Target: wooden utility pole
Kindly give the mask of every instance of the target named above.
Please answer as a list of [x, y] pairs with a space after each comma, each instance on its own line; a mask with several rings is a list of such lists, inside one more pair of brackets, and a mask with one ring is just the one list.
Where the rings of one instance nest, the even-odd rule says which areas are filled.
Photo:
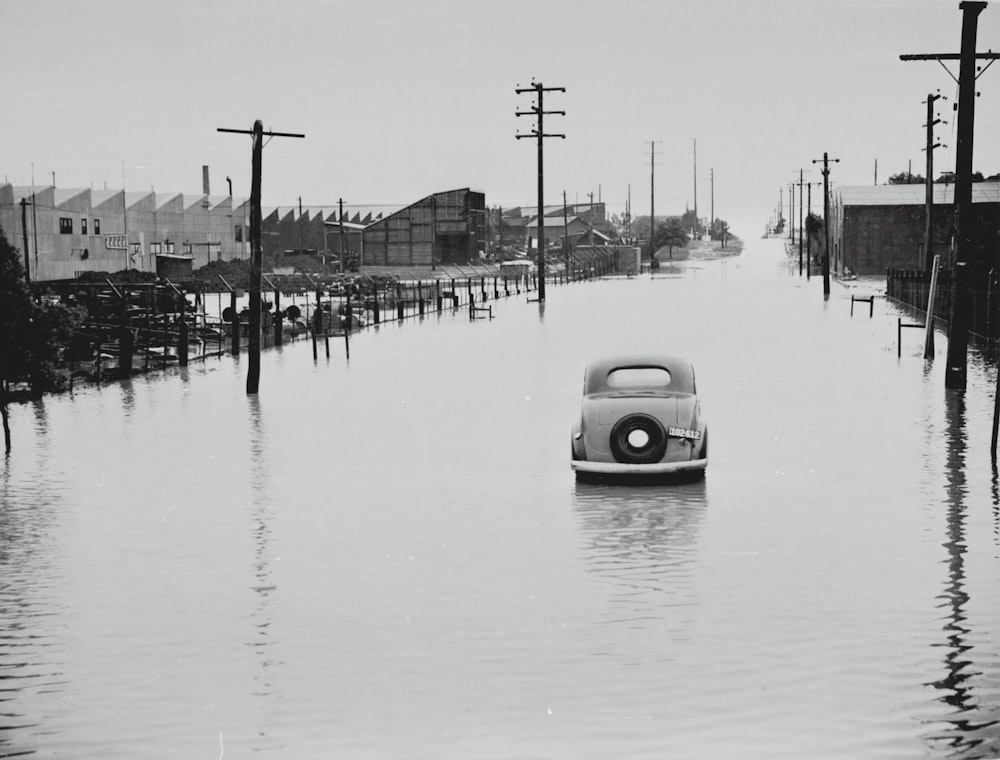
[[343, 201], [341, 197], [338, 201], [339, 232], [340, 262], [340, 272], [345, 273], [347, 261], [345, 254], [345, 233], [344, 222]]
[[569, 274], [570, 252], [569, 248], [568, 225], [568, 217], [566, 192], [564, 189], [563, 194], [563, 206], [564, 228], [564, 263], [567, 277]]
[[824, 200], [824, 223], [825, 245], [822, 273], [823, 273], [823, 284], [824, 300], [829, 299], [830, 289], [830, 247], [829, 232], [830, 228], [829, 209], [829, 161], [839, 162], [839, 159], [829, 159], [827, 152], [824, 152], [822, 159], [813, 160], [813, 164], [822, 162], [823, 166], [822, 172], [823, 176]]
[[302, 199], [300, 195], [298, 198], [298, 210], [299, 212], [298, 217], [299, 239], [300, 246], [299, 251], [300, 255], [304, 253], [304, 237], [303, 239], [304, 232], [303, 228], [304, 222], [303, 216]]
[[[806, 237], [806, 276], [808, 282], [811, 278], [811, 235], [807, 234]], [[813, 185], [819, 186], [820, 183], [806, 183], [807, 193], [807, 212], [806, 217], [807, 219], [811, 218], [811, 189]]]
[[803, 271], [803, 205], [802, 198], [803, 178], [804, 170], [800, 168], [800, 176], [798, 185], [799, 189], [799, 275], [801, 278]]
[[22, 228], [24, 265], [26, 281], [29, 285], [31, 281], [30, 272], [30, 261], [28, 244], [27, 223], [27, 206], [29, 202], [23, 196], [20, 200]]
[[655, 153], [655, 147], [656, 141], [650, 141], [650, 165], [651, 169], [650, 190], [651, 197], [650, 226], [650, 239], [649, 243], [650, 253], [650, 267], [652, 272], [655, 250]]
[[693, 140], [693, 176], [694, 210], [694, 233], [697, 237], [699, 233], [699, 220], [697, 210], [697, 142], [695, 137]]
[[926, 102], [927, 107], [926, 136], [926, 150], [925, 203], [924, 256], [924, 268], [929, 272], [933, 267], [933, 242], [932, 238], [933, 192], [933, 152], [935, 148], [942, 147], [942, 143], [934, 143], [933, 126], [942, 121], [934, 117], [934, 102], [938, 99], [947, 99], [940, 95], [928, 94]]
[[715, 228], [714, 225], [715, 220], [714, 211], [714, 168], [710, 168], [710, 209], [709, 232], [709, 239], [711, 240]]
[[252, 130], [217, 128], [219, 132], [246, 134], [252, 135], [252, 173], [250, 207], [250, 237], [251, 249], [249, 321], [248, 347], [249, 361], [247, 381], [247, 394], [258, 394], [260, 369], [261, 296], [262, 255], [261, 234], [261, 187], [263, 136], [304, 138], [305, 134], [264, 131], [261, 120], [255, 120]]
[[954, 200], [956, 209], [956, 248], [952, 284], [952, 300], [945, 380], [946, 389], [965, 390], [967, 378], [968, 329], [972, 310], [973, 282], [980, 277], [983, 266], [976, 248], [973, 217], [972, 195], [973, 139], [974, 134], [976, 65], [977, 58], [991, 60], [984, 69], [999, 57], [1000, 53], [977, 54], [975, 50], [979, 15], [987, 5], [980, 0], [964, 0], [958, 4], [963, 13], [960, 54], [909, 54], [900, 56], [900, 60], [959, 60], [958, 86], [959, 90]]
[[516, 93], [534, 92], [538, 100], [529, 111], [517, 111], [515, 116], [533, 115], [537, 117], [537, 127], [529, 134], [517, 134], [516, 139], [535, 137], [537, 141], [537, 169], [538, 239], [538, 301], [543, 304], [545, 300], [545, 249], [544, 226], [544, 168], [543, 151], [544, 137], [557, 137], [565, 139], [565, 134], [545, 134], [543, 127], [543, 115], [565, 115], [565, 111], [545, 111], [543, 104], [544, 93], [553, 91], [566, 92], [564, 87], [545, 87], [540, 83], [533, 82], [529, 88], [516, 88]]
[[791, 182], [789, 185], [789, 236], [788, 234], [789, 240], [794, 240], [794, 193], [795, 183]]

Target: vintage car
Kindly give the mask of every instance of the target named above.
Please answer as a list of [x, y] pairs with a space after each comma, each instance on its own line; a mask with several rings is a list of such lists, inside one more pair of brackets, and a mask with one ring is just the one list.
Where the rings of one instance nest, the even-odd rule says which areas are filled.
[[594, 361], [586, 368], [580, 416], [572, 428], [572, 467], [580, 480], [622, 476], [703, 476], [708, 462], [708, 431], [701, 414], [700, 403], [696, 393], [694, 369], [689, 361], [671, 356], [627, 356]]

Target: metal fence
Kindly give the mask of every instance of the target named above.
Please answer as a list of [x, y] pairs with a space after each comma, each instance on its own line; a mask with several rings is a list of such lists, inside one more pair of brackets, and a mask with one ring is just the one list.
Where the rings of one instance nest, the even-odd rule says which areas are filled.
[[[973, 284], [971, 291], [972, 303], [969, 332], [977, 338], [991, 343], [1000, 337], [1000, 316], [997, 311], [1000, 306], [1000, 289], [998, 285], [998, 271], [990, 270], [986, 276]], [[894, 269], [890, 268], [887, 272], [886, 297], [926, 314], [930, 289], [931, 273], [919, 270]], [[950, 320], [953, 294], [954, 272], [953, 268], [940, 268], [938, 274], [934, 308], [934, 318], [946, 326]]]

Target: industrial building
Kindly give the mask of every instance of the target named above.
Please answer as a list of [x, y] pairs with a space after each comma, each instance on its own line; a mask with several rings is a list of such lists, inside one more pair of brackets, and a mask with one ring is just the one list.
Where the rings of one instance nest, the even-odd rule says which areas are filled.
[[[546, 247], [561, 245], [564, 238], [568, 239], [571, 245], [583, 244], [596, 245], [606, 244], [616, 237], [615, 230], [606, 217], [606, 208], [603, 202], [593, 202], [546, 206], [542, 209], [544, 220], [542, 227]], [[500, 237], [502, 244], [515, 246], [524, 250], [536, 250], [539, 237], [539, 219], [537, 206], [504, 209], [501, 219]]]
[[[887, 269], [927, 269], [928, 265], [925, 249], [926, 187], [921, 184], [845, 186], [832, 190], [830, 207], [831, 269], [838, 274], [884, 275]], [[981, 249], [976, 256], [995, 261], [1000, 243], [1000, 182], [977, 182], [972, 185], [975, 230], [974, 237]], [[932, 253], [941, 254], [943, 263], [948, 264], [955, 217], [953, 184], [934, 184], [931, 238]]]
[[32, 281], [69, 280], [84, 271], [119, 271], [125, 268], [157, 272], [159, 267], [173, 268], [175, 262], [182, 261], [196, 268], [216, 260], [246, 258], [250, 255], [245, 231], [249, 217], [248, 203], [244, 201], [234, 206], [232, 197], [115, 190], [69, 189], [0, 184], [0, 224], [9, 242], [24, 253], [26, 239], [28, 272]]
[[[156, 273], [175, 277], [218, 260], [249, 259], [249, 200], [208, 194], [207, 169], [203, 194], [191, 194], [18, 186], [0, 183], [0, 225], [10, 242], [24, 254], [30, 279], [35, 282], [71, 279], [86, 271], [116, 272], [127, 268]], [[262, 208], [262, 247], [265, 253], [306, 252], [322, 257], [323, 263], [350, 265], [429, 266], [473, 261], [489, 246], [485, 194], [467, 188], [436, 193], [405, 207], [348, 208], [341, 217], [338, 207]]]

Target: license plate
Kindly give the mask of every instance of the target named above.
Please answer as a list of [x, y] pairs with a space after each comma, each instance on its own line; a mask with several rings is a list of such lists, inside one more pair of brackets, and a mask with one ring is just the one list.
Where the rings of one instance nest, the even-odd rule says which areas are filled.
[[669, 436], [693, 439], [696, 440], [701, 438], [701, 433], [700, 431], [674, 427], [669, 427], [667, 432]]

